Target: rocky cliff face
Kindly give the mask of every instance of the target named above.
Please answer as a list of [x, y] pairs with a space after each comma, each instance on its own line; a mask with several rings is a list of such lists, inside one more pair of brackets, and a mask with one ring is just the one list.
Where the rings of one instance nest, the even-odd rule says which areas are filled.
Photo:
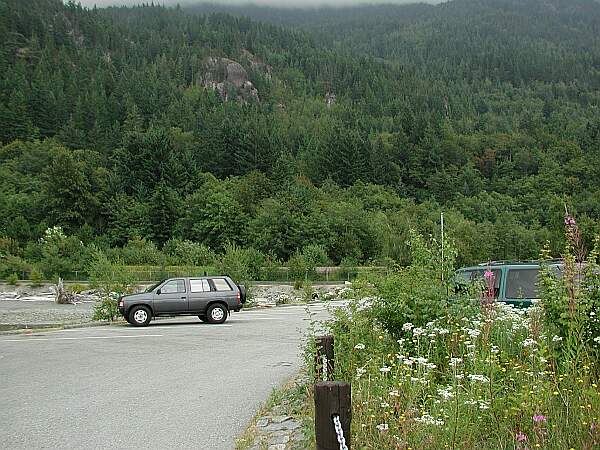
[[240, 63], [226, 58], [210, 57], [203, 60], [202, 76], [199, 82], [206, 88], [217, 90], [225, 101], [234, 99], [242, 103], [246, 103], [251, 100], [260, 101], [259, 94], [257, 90], [249, 79], [246, 69]]

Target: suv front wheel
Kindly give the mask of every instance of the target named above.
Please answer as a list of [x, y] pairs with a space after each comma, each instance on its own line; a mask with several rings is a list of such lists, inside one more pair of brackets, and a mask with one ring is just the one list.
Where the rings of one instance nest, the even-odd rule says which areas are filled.
[[227, 318], [228, 312], [227, 308], [223, 304], [217, 303], [209, 306], [207, 313], [207, 319], [210, 323], [215, 324], [221, 324], [225, 322]]
[[151, 313], [148, 307], [144, 306], [134, 306], [129, 313], [129, 318], [128, 322], [134, 326], [139, 327], [143, 327], [148, 326], [152, 318]]

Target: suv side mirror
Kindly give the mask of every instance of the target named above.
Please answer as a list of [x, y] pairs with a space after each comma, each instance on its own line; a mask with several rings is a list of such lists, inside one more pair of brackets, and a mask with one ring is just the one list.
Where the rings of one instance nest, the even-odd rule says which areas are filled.
[[161, 289], [158, 289], [156, 292], [157, 295], [160, 295], [161, 293]]

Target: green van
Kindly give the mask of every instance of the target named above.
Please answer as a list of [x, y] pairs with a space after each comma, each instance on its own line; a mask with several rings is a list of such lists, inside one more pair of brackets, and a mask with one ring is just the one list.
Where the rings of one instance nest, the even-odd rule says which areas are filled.
[[[474, 283], [485, 283], [484, 276], [485, 271], [489, 270], [493, 273], [495, 298], [499, 301], [522, 307], [531, 306], [533, 302], [540, 298], [538, 291], [538, 280], [540, 268], [540, 262], [521, 262], [496, 261], [488, 263], [483, 263], [476, 266], [462, 268], [456, 271], [456, 280], [458, 285]], [[554, 261], [549, 263], [550, 267], [556, 271], [557, 276], [560, 276], [562, 269], [562, 262]]]

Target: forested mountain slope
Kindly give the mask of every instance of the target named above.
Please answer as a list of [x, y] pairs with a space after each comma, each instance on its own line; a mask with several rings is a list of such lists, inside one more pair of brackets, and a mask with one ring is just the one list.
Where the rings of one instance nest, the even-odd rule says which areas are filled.
[[460, 236], [462, 261], [493, 258], [535, 257], [545, 239], [559, 237], [565, 205], [577, 213], [588, 240], [600, 213], [600, 59], [600, 7], [592, 0], [460, 0], [438, 5], [379, 6], [303, 12], [238, 7], [226, 11], [264, 20], [260, 22], [223, 13], [200, 14], [207, 6], [185, 9], [146, 5], [134, 8], [85, 9], [71, 2], [3, 0], [0, 5], [0, 142], [0, 230], [6, 253], [35, 261], [35, 244], [48, 226], [59, 225], [83, 241], [104, 247], [122, 245], [136, 236], [154, 241], [159, 246], [173, 238], [194, 240], [221, 251], [227, 241], [250, 247], [284, 260], [306, 245], [319, 245], [333, 262], [405, 257], [404, 238], [409, 227], [435, 233], [440, 210], [446, 210], [451, 234]]

